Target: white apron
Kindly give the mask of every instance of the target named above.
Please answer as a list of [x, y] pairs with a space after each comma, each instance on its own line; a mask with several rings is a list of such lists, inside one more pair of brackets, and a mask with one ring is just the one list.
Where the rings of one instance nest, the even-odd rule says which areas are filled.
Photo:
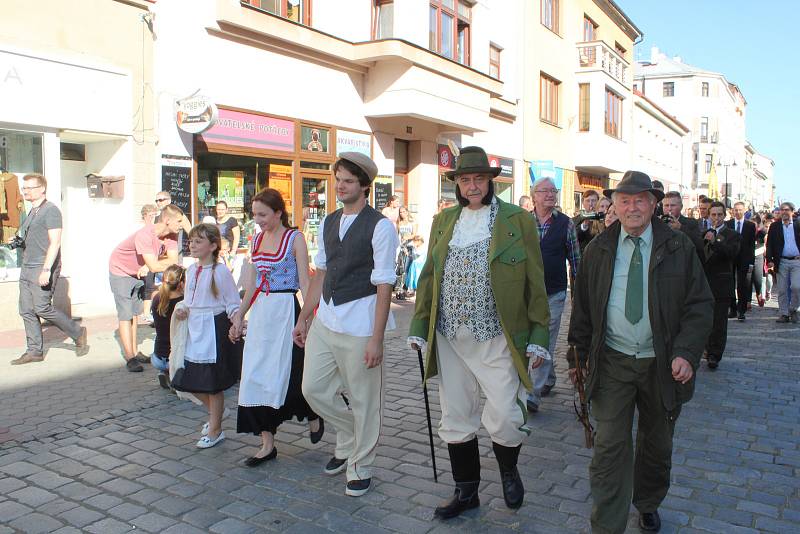
[[[169, 361], [170, 365], [169, 374], [171, 380], [173, 379], [177, 371], [185, 367], [184, 362], [185, 351], [189, 333], [189, 326], [187, 320], [178, 320], [173, 312], [170, 323], [170, 334], [171, 340], [170, 357]], [[182, 399], [189, 400], [196, 404], [201, 405], [201, 401], [192, 394], [187, 392], [176, 391], [177, 396]], [[178, 302], [175, 307], [175, 311], [182, 309], [187, 309], [187, 306], [182, 302]]]
[[291, 293], [270, 293], [266, 295], [262, 293], [258, 297], [250, 310], [244, 348], [238, 405], [246, 407], [267, 406], [277, 409], [283, 405], [288, 391], [292, 361], [295, 295]]

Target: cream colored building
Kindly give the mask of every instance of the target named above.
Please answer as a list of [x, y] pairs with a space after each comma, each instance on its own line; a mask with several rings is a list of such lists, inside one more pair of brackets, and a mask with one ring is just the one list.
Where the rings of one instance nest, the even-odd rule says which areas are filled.
[[[62, 274], [60, 306], [68, 306], [63, 293], [69, 293], [78, 315], [90, 314], [97, 306], [107, 311], [112, 302], [108, 281], [108, 258], [112, 248], [139, 224], [138, 210], [143, 203], [152, 202], [155, 140], [154, 97], [151, 62], [153, 45], [151, 2], [142, 0], [84, 0], [78, 3], [59, 0], [43, 0], [34, 4], [25, 0], [3, 1], [0, 33], [0, 168], [17, 176], [3, 183], [10, 189], [21, 186], [21, 177], [28, 172], [42, 172], [48, 179], [47, 199], [60, 206], [63, 213]], [[18, 271], [15, 257], [2, 248], [4, 265], [0, 265], [0, 309], [9, 319], [2, 328], [22, 327], [16, 309]], [[90, 198], [86, 175], [91, 173], [120, 180], [114, 187], [120, 198]], [[30, 209], [5, 196], [10, 203], [3, 212], [3, 242], [7, 241], [19, 223], [20, 213]]]
[[523, 3], [525, 20], [524, 49], [525, 78], [524, 85], [524, 152], [526, 161], [530, 162], [533, 177], [552, 176], [562, 186], [561, 204], [564, 209], [570, 211], [580, 206], [580, 193], [587, 189], [603, 189], [613, 184], [613, 179], [629, 169], [631, 163], [633, 124], [633, 47], [643, 34], [612, 0], [538, 0]]

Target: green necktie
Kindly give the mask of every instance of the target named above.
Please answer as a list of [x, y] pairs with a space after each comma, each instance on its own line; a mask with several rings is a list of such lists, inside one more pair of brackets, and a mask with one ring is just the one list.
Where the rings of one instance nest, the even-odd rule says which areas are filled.
[[641, 244], [641, 238], [629, 236], [625, 239], [630, 239], [634, 244], [634, 250], [631, 257], [628, 273], [625, 306], [625, 315], [628, 321], [632, 324], [637, 324], [642, 317], [643, 289], [643, 262], [640, 248]]

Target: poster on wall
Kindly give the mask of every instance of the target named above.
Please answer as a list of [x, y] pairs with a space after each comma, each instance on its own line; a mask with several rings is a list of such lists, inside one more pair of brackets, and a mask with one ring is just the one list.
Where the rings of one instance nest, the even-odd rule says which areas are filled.
[[535, 160], [530, 163], [529, 171], [532, 185], [535, 181], [541, 178], [551, 178], [554, 182], [557, 189], [561, 190], [563, 183], [563, 170], [554, 166], [553, 160]]
[[292, 187], [292, 165], [269, 164], [269, 178], [268, 187], [278, 190], [285, 201], [288, 216], [289, 215], [290, 224], [293, 218]]
[[243, 220], [244, 212], [244, 175], [243, 171], [218, 171], [217, 176], [217, 202], [224, 201], [228, 207], [228, 213], [241, 221]]
[[390, 176], [380, 175], [375, 178], [373, 184], [374, 194], [373, 199], [375, 209], [380, 210], [384, 208], [388, 203], [389, 199], [393, 193], [393, 178]]
[[336, 133], [336, 153], [338, 155], [344, 152], [357, 152], [365, 155], [371, 157], [371, 135], [339, 129]]
[[317, 127], [301, 126], [301, 146], [302, 150], [313, 152], [328, 153], [329, 151], [329, 130], [327, 129]]

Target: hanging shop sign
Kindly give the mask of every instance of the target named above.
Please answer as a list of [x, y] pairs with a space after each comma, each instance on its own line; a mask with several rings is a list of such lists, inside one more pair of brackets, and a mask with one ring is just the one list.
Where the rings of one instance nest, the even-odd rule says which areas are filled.
[[499, 177], [513, 178], [514, 174], [514, 170], [513, 159], [508, 158], [504, 158], [497, 156], [492, 155], [488, 155], [489, 163], [491, 167], [499, 167], [501, 170]]
[[203, 132], [214, 126], [218, 118], [218, 110], [215, 104], [206, 97], [198, 95], [193, 96], [182, 99], [176, 101], [176, 123], [179, 128], [187, 133], [198, 134]]
[[336, 133], [336, 151], [338, 155], [344, 152], [357, 152], [365, 155], [371, 158], [371, 135], [339, 129]]
[[279, 151], [294, 152], [294, 145], [295, 127], [294, 122], [267, 116], [247, 113], [224, 109], [220, 109], [218, 118], [215, 125], [201, 134], [202, 141], [210, 143]]
[[455, 169], [455, 158], [452, 151], [447, 145], [443, 145], [439, 144], [438, 147], [438, 164], [440, 168], [445, 169]]

